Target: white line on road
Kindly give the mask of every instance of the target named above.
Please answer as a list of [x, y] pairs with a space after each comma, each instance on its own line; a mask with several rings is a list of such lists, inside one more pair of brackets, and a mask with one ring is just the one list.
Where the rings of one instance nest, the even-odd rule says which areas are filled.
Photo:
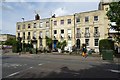
[[118, 70], [109, 70], [112, 72], [120, 73], [120, 71]]
[[40, 66], [43, 64], [38, 64]]
[[34, 67], [30, 67], [24, 70], [19, 71], [11, 74], [5, 77], [7, 78], [15, 75], [26, 70], [33, 68]]
[[14, 73], [13, 73], [7, 76], [6, 78], [9, 77], [13, 76], [21, 72], [16, 72]]

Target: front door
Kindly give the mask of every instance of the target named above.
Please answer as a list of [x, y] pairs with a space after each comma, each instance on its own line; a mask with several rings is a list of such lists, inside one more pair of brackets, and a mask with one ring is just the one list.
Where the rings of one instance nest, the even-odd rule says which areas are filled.
[[80, 49], [80, 39], [77, 39], [76, 41], [77, 49]]

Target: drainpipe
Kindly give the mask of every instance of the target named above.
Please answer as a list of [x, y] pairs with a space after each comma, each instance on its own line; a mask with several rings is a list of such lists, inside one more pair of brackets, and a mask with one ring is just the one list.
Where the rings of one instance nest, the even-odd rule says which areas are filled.
[[75, 44], [76, 46], [75, 34], [75, 13], [74, 15], [74, 38]]

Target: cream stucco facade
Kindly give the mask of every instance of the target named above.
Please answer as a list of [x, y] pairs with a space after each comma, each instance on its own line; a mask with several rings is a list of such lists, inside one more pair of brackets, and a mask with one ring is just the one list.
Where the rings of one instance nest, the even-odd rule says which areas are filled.
[[[24, 40], [26, 44], [27, 43], [31, 40], [36, 39], [37, 43], [36, 45], [39, 50], [40, 46], [45, 47], [46, 47], [46, 41], [45, 37], [47, 36], [51, 38], [52, 38], [53, 42], [55, 40], [61, 41], [66, 40], [67, 44], [67, 47], [73, 47], [71, 46], [75, 45], [79, 48], [81, 47], [83, 43], [87, 44], [87, 48], [90, 49], [95, 49], [97, 53], [98, 52], [99, 52], [98, 46], [99, 42], [99, 40], [107, 38], [108, 36], [109, 21], [106, 15], [106, 8], [109, 6], [107, 5], [102, 5], [102, 8], [98, 10], [84, 12], [78, 13], [76, 13], [72, 15], [61, 16], [43, 19], [29, 21], [17, 22], [16, 29], [16, 37], [21, 37], [22, 39], [22, 43]], [[53, 48], [55, 48], [56, 44], [57, 43], [53, 43]], [[29, 36], [31, 37], [28, 37]]]

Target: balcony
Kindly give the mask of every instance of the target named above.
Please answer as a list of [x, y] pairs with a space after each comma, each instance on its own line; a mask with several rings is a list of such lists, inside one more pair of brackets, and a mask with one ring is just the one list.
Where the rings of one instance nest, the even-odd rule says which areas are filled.
[[61, 40], [65, 39], [64, 38], [61, 34]]
[[90, 38], [90, 33], [85, 33], [84, 37], [86, 38]]
[[94, 37], [100, 37], [100, 32], [95, 32], [94, 35]]
[[68, 36], [68, 40], [71, 40], [71, 36], [69, 34]]
[[39, 39], [42, 39], [42, 36], [39, 36]]
[[81, 38], [81, 34], [80, 33], [76, 33], [76, 38]]
[[33, 39], [36, 40], [36, 37], [33, 36]]

